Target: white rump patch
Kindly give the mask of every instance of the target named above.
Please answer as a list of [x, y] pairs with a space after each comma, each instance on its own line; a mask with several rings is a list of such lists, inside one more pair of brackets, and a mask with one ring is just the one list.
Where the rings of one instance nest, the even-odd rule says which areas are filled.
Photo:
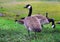
[[32, 30], [29, 26], [29, 30], [32, 31]]
[[28, 9], [32, 8], [30, 7], [32, 6], [28, 6]]
[[55, 25], [52, 25], [52, 29], [54, 26]]

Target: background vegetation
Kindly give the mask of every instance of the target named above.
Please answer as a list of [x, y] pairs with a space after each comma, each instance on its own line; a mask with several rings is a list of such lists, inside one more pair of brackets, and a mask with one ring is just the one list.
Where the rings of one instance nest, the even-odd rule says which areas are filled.
[[[45, 15], [46, 11], [47, 12], [49, 13], [49, 17], [52, 18], [56, 19], [54, 20], [59, 20], [60, 16], [59, 17], [60, 13], [60, 3], [58, 2], [47, 2], [35, 1], [30, 1], [26, 2], [28, 1], [22, 2], [17, 2], [13, 1], [15, 2], [5, 3], [1, 3], [0, 6], [0, 13], [2, 13], [6, 15], [6, 17], [10, 18], [9, 17], [12, 19], [14, 19], [16, 14], [19, 14], [20, 16], [18, 18], [24, 17], [28, 15], [28, 9], [24, 9], [24, 6], [27, 4], [31, 4], [33, 8], [33, 14], [39, 14], [37, 13]], [[1, 7], [2, 7], [2, 8], [1, 9]]]
[[[31, 32], [31, 36], [29, 38], [28, 35], [27, 31], [23, 24], [16, 23], [14, 20], [17, 19], [21, 19], [19, 18], [26, 17], [28, 14], [28, 9], [24, 9], [24, 6], [27, 4], [31, 4], [33, 8], [33, 14], [32, 12], [33, 15], [37, 14], [41, 14], [45, 16], [45, 13], [48, 12], [49, 13], [49, 17], [52, 18], [53, 18], [57, 21], [54, 22], [60, 21], [60, 4], [59, 0], [0, 0], [0, 14], [4, 14], [5, 16], [4, 17], [0, 17], [0, 42], [60, 42], [60, 25], [58, 24], [56, 24], [56, 28], [55, 29], [51, 28], [51, 23], [46, 25], [44, 25], [44, 27], [42, 31], [42, 32], [36, 34], [37, 38], [35, 40], [34, 33], [35, 32]], [[19, 17], [16, 17], [16, 16], [18, 13]]]

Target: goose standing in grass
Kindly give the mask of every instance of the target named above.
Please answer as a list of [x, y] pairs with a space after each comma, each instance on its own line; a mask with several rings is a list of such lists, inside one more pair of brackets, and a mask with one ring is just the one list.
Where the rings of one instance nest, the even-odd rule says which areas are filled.
[[[35, 15], [33, 16], [36, 17], [41, 20], [40, 21], [40, 22], [43, 27], [43, 24], [45, 24], [49, 23], [48, 19], [44, 16], [40, 14]], [[28, 4], [23, 8], [28, 8], [29, 10], [28, 17], [32, 15], [32, 6], [29, 4]], [[20, 18], [22, 19], [17, 21], [20, 23], [24, 23], [24, 18], [26, 17], [22, 18]]]
[[28, 31], [28, 35], [30, 36], [30, 31], [31, 31], [35, 32], [36, 35], [36, 31], [37, 32], [41, 32], [42, 28], [39, 20], [37, 17], [29, 16], [30, 17], [26, 17], [24, 20], [24, 24]]
[[52, 22], [52, 28], [55, 28], [55, 20], [53, 18], [49, 18], [48, 15], [48, 13], [46, 13], [46, 18], [48, 19], [49, 23]]

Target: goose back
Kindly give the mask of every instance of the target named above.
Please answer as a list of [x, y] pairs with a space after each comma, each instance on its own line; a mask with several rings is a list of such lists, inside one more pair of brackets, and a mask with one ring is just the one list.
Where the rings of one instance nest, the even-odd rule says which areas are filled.
[[24, 24], [27, 28], [27, 29], [31, 31], [40, 32], [42, 29], [40, 22], [36, 17], [30, 16], [31, 17], [26, 17], [24, 20]]

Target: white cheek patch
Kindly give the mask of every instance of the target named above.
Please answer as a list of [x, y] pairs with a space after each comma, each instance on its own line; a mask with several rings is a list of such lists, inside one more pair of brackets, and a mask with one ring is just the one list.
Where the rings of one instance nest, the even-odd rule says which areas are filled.
[[54, 26], [55, 25], [52, 25], [52, 29]]
[[32, 8], [30, 7], [32, 6], [28, 6], [28, 9]]

